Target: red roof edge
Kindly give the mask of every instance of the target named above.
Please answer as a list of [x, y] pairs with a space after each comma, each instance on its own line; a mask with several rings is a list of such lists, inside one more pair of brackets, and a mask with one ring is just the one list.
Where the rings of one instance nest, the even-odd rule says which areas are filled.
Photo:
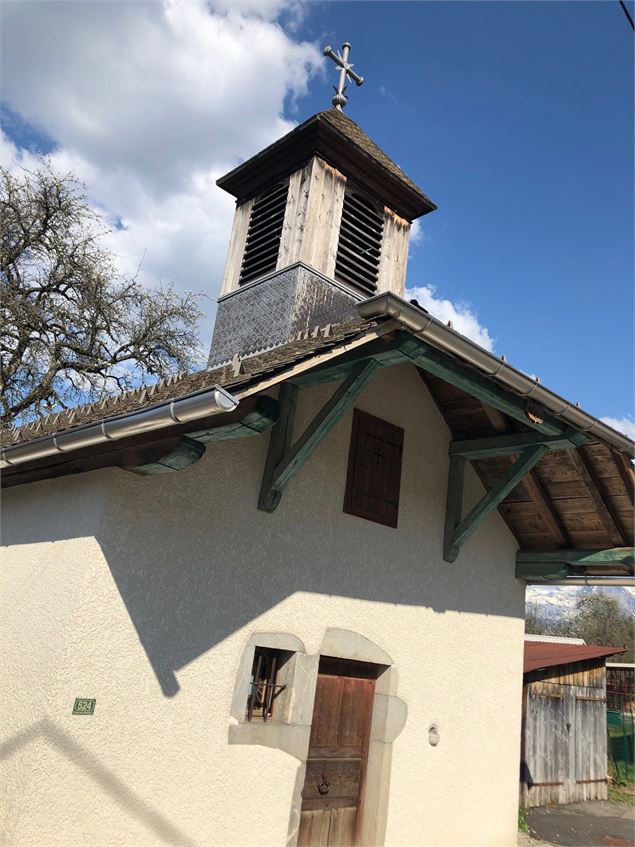
[[600, 658], [626, 652], [627, 647], [616, 647], [593, 645], [577, 645], [568, 643], [546, 642], [524, 642], [524, 661], [523, 672], [525, 673], [541, 668], [584, 661], [589, 659]]

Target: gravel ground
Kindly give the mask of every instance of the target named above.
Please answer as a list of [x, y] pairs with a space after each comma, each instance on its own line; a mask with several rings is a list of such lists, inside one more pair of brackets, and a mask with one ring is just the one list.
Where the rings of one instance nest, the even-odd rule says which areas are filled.
[[554, 847], [548, 842], [538, 840], [524, 833], [519, 831], [518, 838], [518, 847]]
[[526, 818], [533, 838], [521, 843], [525, 847], [536, 847], [541, 844], [556, 845], [560, 847], [635, 847], [635, 807], [611, 801], [592, 801], [584, 803], [536, 808], [527, 811]]

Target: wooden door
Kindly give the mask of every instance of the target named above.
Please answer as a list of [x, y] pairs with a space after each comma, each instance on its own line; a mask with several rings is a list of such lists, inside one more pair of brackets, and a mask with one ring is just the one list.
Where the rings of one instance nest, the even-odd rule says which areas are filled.
[[322, 658], [319, 667], [303, 795], [298, 842], [298, 847], [350, 847], [357, 844], [361, 820], [361, 809], [373, 704], [376, 671], [374, 666], [363, 663]]

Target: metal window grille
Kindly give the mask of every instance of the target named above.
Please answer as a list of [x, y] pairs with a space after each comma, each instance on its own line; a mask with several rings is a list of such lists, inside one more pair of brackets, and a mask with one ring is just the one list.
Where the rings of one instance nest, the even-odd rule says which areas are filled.
[[278, 184], [255, 200], [251, 213], [239, 282], [243, 284], [268, 273], [276, 268], [288, 191], [288, 180]]
[[276, 699], [287, 686], [277, 684], [276, 680], [278, 671], [283, 660], [280, 651], [264, 648], [256, 648], [254, 656], [247, 707], [247, 720], [252, 721], [254, 717], [260, 717], [266, 722], [272, 715]]
[[372, 294], [376, 291], [384, 224], [383, 210], [379, 209], [358, 192], [348, 188], [345, 193], [335, 270], [335, 278]]

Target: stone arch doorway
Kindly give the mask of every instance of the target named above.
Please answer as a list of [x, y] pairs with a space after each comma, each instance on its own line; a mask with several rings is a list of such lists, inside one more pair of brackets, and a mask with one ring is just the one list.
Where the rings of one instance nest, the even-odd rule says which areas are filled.
[[363, 804], [373, 706], [375, 683], [382, 666], [322, 656], [319, 664], [302, 800], [297, 847], [329, 847], [358, 844], [363, 816]]
[[[291, 813], [288, 847], [348, 847], [355, 844], [376, 847], [383, 845], [387, 820], [392, 744], [404, 727], [407, 716], [407, 704], [397, 696], [398, 679], [397, 670], [390, 656], [380, 647], [365, 636], [348, 630], [329, 628], [325, 633], [316, 662], [316, 681], [307, 754], [298, 772]], [[332, 807], [319, 811], [319, 797], [332, 798]], [[336, 775], [331, 779], [325, 764], [327, 758], [341, 766], [330, 769]]]

